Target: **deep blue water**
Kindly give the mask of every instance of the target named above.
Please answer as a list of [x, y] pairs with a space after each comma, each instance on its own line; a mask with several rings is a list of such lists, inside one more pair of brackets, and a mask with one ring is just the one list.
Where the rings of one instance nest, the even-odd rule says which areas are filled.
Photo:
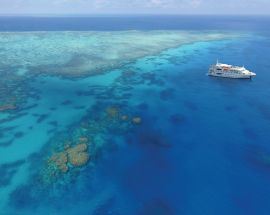
[[[0, 165], [0, 173], [5, 176], [0, 180], [0, 189], [11, 183], [16, 168], [26, 162], [31, 167], [27, 174], [34, 176], [13, 191], [9, 198], [7, 214], [14, 214], [14, 211], [24, 214], [86, 214], [101, 215], [105, 214], [130, 215], [181, 215], [229, 215], [269, 215], [270, 211], [270, 74], [270, 58], [269, 17], [205, 17], [179, 16], [155, 17], [114, 17], [109, 19], [105, 17], [43, 18], [0, 18], [0, 31], [107, 30], [127, 30], [131, 29], [150, 30], [154, 29], [201, 30], [234, 30], [247, 32], [249, 36], [228, 40], [193, 43], [167, 50], [157, 55], [144, 57], [101, 75], [72, 80], [54, 77], [42, 76], [30, 83], [34, 94], [30, 96], [30, 104], [37, 106], [19, 111], [17, 123], [1, 121], [0, 140], [5, 139], [6, 131], [16, 135], [18, 144], [25, 144], [27, 149], [27, 143], [20, 141], [20, 130], [31, 141], [37, 142], [43, 138], [42, 131], [46, 130], [53, 138], [36, 153], [30, 155], [24, 160]], [[93, 162], [81, 170], [76, 177], [67, 180], [63, 179], [61, 183], [43, 190], [39, 189], [39, 181], [34, 177], [44, 158], [63, 135], [70, 134], [79, 127], [78, 121], [93, 119], [98, 123], [100, 113], [109, 105], [118, 106], [130, 116], [134, 115], [142, 117], [142, 123], [127, 129], [108, 121], [102, 126], [111, 128], [91, 134], [94, 142], [105, 141], [105, 146], [95, 157]], [[253, 80], [236, 80], [212, 78], [205, 75], [208, 68], [217, 58], [227, 63], [243, 65], [258, 74]], [[5, 147], [1, 140], [0, 151], [3, 155]], [[65, 125], [70, 121], [74, 122], [70, 125]], [[51, 135], [52, 125], [55, 128]], [[14, 149], [18, 147], [13, 143]], [[16, 150], [12, 156], [16, 156]]]
[[190, 30], [238, 30], [243, 31], [247, 30], [254, 31], [269, 31], [269, 26], [270, 16], [209, 16], [165, 15], [157, 15], [153, 16], [147, 15], [139, 15], [135, 16], [121, 16], [77, 17], [31, 17], [27, 16], [21, 17], [0, 17], [0, 31], [70, 31], [68, 30], [77, 31], [82, 31], [95, 30], [99, 31], [134, 30]]

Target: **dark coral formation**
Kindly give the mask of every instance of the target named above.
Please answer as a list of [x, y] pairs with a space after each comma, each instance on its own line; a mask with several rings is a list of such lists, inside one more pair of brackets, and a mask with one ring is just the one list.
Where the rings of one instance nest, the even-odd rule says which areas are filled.
[[24, 136], [24, 133], [22, 132], [17, 132], [14, 134], [14, 138], [20, 138]]
[[169, 117], [169, 122], [174, 125], [179, 125], [186, 122], [187, 120], [185, 116], [177, 113], [178, 114], [174, 114]]
[[0, 165], [0, 176], [1, 174], [0, 181], [0, 188], [9, 184], [10, 184], [14, 174], [16, 173], [18, 168], [26, 161], [23, 160], [19, 160], [17, 161], [12, 163]]
[[160, 98], [165, 101], [170, 100], [174, 97], [174, 92], [175, 90], [171, 88], [163, 90], [160, 92]]
[[143, 209], [142, 210], [139, 214], [140, 215], [151, 215], [149, 214], [158, 215], [170, 215], [174, 214], [172, 209], [170, 207], [167, 202], [166, 202], [162, 200], [158, 199], [153, 201], [152, 201], [144, 205]]
[[117, 82], [121, 83], [124, 87], [125, 86], [127, 91], [131, 90], [134, 86], [143, 84], [148, 85], [164, 86], [164, 82], [163, 78], [157, 77], [157, 75], [153, 72], [144, 72], [142, 71], [138, 72], [139, 69], [137, 67], [136, 69], [126, 66], [126, 67], [128, 70], [122, 73], [122, 74], [117, 80]]
[[14, 140], [15, 139], [12, 139], [7, 141], [1, 142], [0, 143], [0, 147], [7, 147], [11, 145], [12, 145], [12, 144]]
[[68, 100], [64, 101], [60, 104], [66, 106], [72, 104], [72, 101]]
[[149, 129], [149, 130], [141, 132], [137, 135], [139, 135], [139, 142], [142, 144], [155, 146], [163, 148], [168, 148], [172, 147], [172, 145], [164, 136], [161, 132], [162, 131], [157, 130], [153, 130]]
[[148, 104], [146, 103], [142, 103], [138, 105], [137, 104], [137, 108], [139, 108], [141, 110], [147, 110], [148, 108]]
[[188, 100], [189, 101], [184, 101], [184, 103], [185, 107], [192, 111], [197, 111], [199, 109], [197, 105], [193, 102]]

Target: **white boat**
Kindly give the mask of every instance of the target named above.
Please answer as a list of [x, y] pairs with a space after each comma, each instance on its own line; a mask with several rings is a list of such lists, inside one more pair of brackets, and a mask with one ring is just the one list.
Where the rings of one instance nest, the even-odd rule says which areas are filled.
[[214, 65], [213, 65], [209, 68], [208, 75], [211, 76], [221, 77], [226, 78], [245, 79], [249, 79], [257, 75], [254, 73], [248, 70], [243, 66], [242, 67], [230, 65], [228, 64], [223, 64], [218, 62]]

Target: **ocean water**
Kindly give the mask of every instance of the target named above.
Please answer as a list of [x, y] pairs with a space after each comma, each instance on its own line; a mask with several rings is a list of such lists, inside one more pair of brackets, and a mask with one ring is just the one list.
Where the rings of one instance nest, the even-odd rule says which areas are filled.
[[[125, 21], [123, 17], [45, 18], [32, 18], [0, 17], [0, 74], [0, 211], [0, 215], [62, 214], [103, 215], [107, 214], [126, 215], [169, 215], [173, 214], [198, 215], [234, 214], [241, 215], [268, 215], [270, 210], [270, 99], [270, 60], [269, 17], [157, 17], [138, 17], [128, 17]], [[244, 66], [258, 74], [253, 80], [235, 80], [206, 77], [207, 69], [218, 59], [222, 62]], [[76, 153], [70, 152], [79, 146], [87, 147]]]

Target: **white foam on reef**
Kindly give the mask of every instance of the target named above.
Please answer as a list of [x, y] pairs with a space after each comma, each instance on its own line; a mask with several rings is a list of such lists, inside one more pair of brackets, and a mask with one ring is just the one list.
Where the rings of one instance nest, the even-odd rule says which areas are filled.
[[166, 49], [176, 47], [185, 44], [200, 41], [219, 40], [237, 36], [237, 34], [228, 33], [206, 32], [201, 33], [197, 32], [181, 31], [121, 31], [119, 32], [60, 32], [0, 33], [0, 68], [9, 66], [20, 67], [29, 72], [47, 74], [53, 74], [72, 77], [75, 76], [90, 75], [105, 71], [109, 69], [115, 68], [125, 63], [147, 55], [151, 55], [156, 54]]

